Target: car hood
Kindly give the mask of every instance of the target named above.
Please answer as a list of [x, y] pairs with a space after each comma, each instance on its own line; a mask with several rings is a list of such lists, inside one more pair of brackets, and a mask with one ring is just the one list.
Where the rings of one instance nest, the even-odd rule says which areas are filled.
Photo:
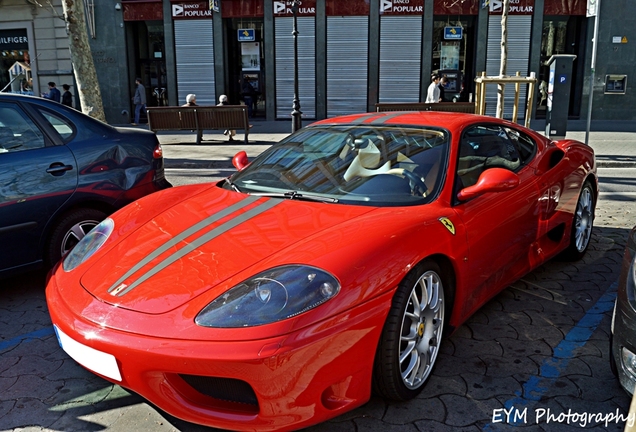
[[[81, 284], [90, 294], [104, 302], [123, 308], [149, 314], [161, 314], [176, 308], [209, 290], [216, 290], [214, 298], [232, 286], [223, 286], [223, 281], [280, 252], [280, 265], [295, 263], [293, 253], [282, 251], [319, 233], [372, 211], [373, 207], [341, 205], [249, 196], [213, 187], [206, 192], [195, 196], [166, 209], [116, 241], [81, 277]], [[116, 227], [131, 222], [114, 218]]]

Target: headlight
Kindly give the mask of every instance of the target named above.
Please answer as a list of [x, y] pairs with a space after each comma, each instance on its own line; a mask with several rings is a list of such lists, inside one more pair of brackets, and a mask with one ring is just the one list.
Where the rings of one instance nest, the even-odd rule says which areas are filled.
[[68, 254], [63, 262], [63, 267], [66, 272], [70, 272], [85, 261], [97, 251], [106, 241], [114, 229], [114, 221], [110, 218], [106, 218], [106, 219], [93, 228], [88, 234], [84, 236]]
[[197, 316], [195, 321], [198, 325], [206, 327], [233, 328], [256, 326], [276, 322], [292, 317], [316, 307], [334, 297], [339, 292], [340, 286], [336, 278], [324, 271], [313, 267], [296, 265], [291, 265], [274, 268], [259, 274], [232, 288], [205, 307]]

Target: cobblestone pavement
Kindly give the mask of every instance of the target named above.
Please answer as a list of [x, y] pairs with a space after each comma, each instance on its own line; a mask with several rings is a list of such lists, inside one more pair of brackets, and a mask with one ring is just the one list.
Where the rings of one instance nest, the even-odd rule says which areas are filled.
[[[608, 360], [608, 341], [613, 297], [628, 229], [634, 224], [634, 204], [601, 198], [598, 205], [596, 224], [589, 253], [578, 263], [549, 262], [511, 286], [488, 303], [444, 342], [437, 366], [426, 388], [418, 398], [407, 403], [388, 402], [375, 398], [362, 407], [323, 424], [307, 429], [312, 432], [365, 431], [551, 431], [581, 430], [582, 418], [578, 414], [597, 414], [587, 426], [591, 430], [622, 430], [625, 423], [612, 420], [606, 427], [603, 421], [618, 413], [626, 415], [630, 400], [610, 371]], [[212, 430], [175, 419], [150, 405], [142, 399], [87, 372], [62, 352], [53, 333], [44, 298], [42, 273], [0, 282], [0, 430], [23, 431], [208, 431]], [[518, 420], [515, 428], [508, 420], [507, 412]], [[514, 411], [502, 411], [503, 407], [515, 407]], [[566, 424], [568, 412], [571, 425]]]

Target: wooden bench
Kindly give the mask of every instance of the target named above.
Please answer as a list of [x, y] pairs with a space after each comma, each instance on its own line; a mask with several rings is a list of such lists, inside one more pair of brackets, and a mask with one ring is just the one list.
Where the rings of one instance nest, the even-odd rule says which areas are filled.
[[197, 132], [196, 144], [201, 144], [203, 130], [244, 130], [244, 142], [248, 145], [248, 137], [250, 125], [249, 123], [247, 106], [241, 105], [223, 105], [221, 106], [191, 106], [169, 107], [147, 107], [148, 126], [151, 131], [160, 131], [189, 130]]
[[422, 102], [417, 103], [376, 103], [375, 106], [377, 112], [395, 111], [439, 111], [465, 113], [475, 113], [475, 104], [470, 102], [460, 102], [420, 103]]

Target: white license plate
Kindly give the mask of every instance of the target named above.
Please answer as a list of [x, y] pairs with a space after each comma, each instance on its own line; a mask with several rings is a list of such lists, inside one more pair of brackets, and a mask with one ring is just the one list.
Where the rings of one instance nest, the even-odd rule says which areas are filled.
[[54, 326], [58, 341], [62, 349], [72, 358], [77, 362], [88, 369], [107, 377], [120, 382], [122, 379], [115, 357], [111, 355], [82, 344], [76, 341], [61, 331], [55, 324]]

